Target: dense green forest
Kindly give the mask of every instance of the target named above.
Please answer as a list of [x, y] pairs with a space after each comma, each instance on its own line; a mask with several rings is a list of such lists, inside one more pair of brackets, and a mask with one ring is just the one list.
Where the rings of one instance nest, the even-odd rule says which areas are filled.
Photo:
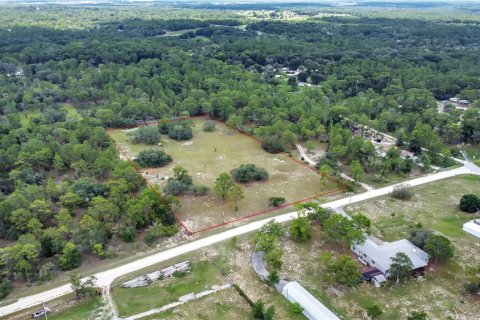
[[[158, 197], [127, 162], [122, 161], [103, 128], [139, 124], [144, 121], [191, 115], [208, 114], [258, 137], [267, 151], [291, 150], [297, 141], [315, 140], [329, 143], [327, 154], [318, 166], [340, 170], [338, 164], [361, 166], [361, 170], [381, 175], [408, 173], [415, 165], [413, 160], [401, 158], [399, 149], [391, 149], [384, 158], [379, 156], [372, 143], [353, 133], [362, 124], [398, 137], [397, 146], [417, 154], [426, 168], [431, 165], [448, 166], [453, 164], [449, 157], [458, 155], [460, 144], [478, 145], [480, 141], [480, 25], [475, 22], [464, 23], [451, 21], [352, 16], [309, 17], [300, 21], [260, 20], [230, 12], [175, 9], [102, 8], [47, 6], [39, 8], [27, 6], [0, 8], [0, 240], [1, 298], [8, 293], [11, 281], [47, 281], [55, 271], [77, 268], [85, 255], [103, 258], [115, 255], [111, 241], [134, 241], [138, 232], [147, 229], [148, 239], [176, 233], [175, 221], [167, 206], [178, 201], [172, 196]], [[469, 110], [446, 108], [446, 112], [438, 112], [437, 101], [453, 97], [470, 100]], [[278, 76], [282, 68], [299, 71], [295, 77]], [[183, 30], [175, 36], [168, 34]]]

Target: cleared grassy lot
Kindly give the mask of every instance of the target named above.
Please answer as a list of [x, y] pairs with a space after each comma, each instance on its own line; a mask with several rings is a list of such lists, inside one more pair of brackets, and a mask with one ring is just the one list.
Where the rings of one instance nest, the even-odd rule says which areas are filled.
[[208, 296], [192, 301], [188, 302], [173, 309], [154, 315], [142, 318], [142, 320], [167, 319], [178, 320], [188, 319], [197, 320], [204, 320], [209, 319], [222, 320], [239, 319], [237, 320], [252, 319], [250, 306], [246, 302], [233, 288], [229, 288]]
[[48, 319], [55, 320], [62, 320], [67, 319], [72, 320], [101, 319], [100, 315], [98, 311], [103, 306], [102, 301], [100, 297], [96, 297], [94, 298], [88, 299], [78, 303], [73, 307], [63, 311], [56, 313], [52, 313], [48, 315]]
[[[380, 305], [385, 314], [379, 319], [403, 319], [413, 310], [425, 310], [429, 315], [429, 319], [475, 319], [480, 309], [480, 301], [466, 294], [463, 287], [466, 281], [465, 269], [479, 262], [480, 240], [462, 231], [463, 223], [474, 218], [458, 209], [458, 201], [464, 193], [480, 193], [480, 178], [476, 176], [462, 176], [414, 188], [415, 195], [413, 199], [407, 201], [395, 200], [388, 196], [365, 202], [346, 208], [349, 213], [362, 212], [372, 220], [372, 233], [384, 240], [389, 241], [407, 238], [411, 230], [421, 225], [425, 228], [448, 237], [455, 248], [455, 256], [451, 262], [428, 269], [426, 278], [422, 280], [414, 280], [398, 286], [392, 285], [378, 289], [368, 284], [362, 284], [359, 288], [338, 290], [322, 283], [322, 272], [324, 265], [320, 254], [331, 249], [320, 229], [311, 242], [299, 245], [291, 242], [286, 243], [286, 270], [295, 270], [295, 272], [286, 272], [286, 276], [302, 275], [300, 280], [317, 295], [316, 296], [346, 319], [359, 319], [365, 317], [365, 308], [374, 303]], [[312, 256], [312, 252], [318, 252]]]
[[167, 30], [165, 31], [166, 33], [162, 35], [159, 36], [161, 37], [178, 36], [182, 35], [189, 32], [194, 32], [198, 30], [200, 28], [196, 28], [194, 29], [188, 29], [173, 31]]
[[152, 309], [157, 308], [175, 301], [180, 297], [190, 293], [198, 293], [205, 290], [210, 289], [212, 285], [221, 285], [226, 282], [213, 264], [208, 262], [203, 261], [192, 265], [192, 272], [181, 278], [174, 277], [159, 281], [154, 282], [146, 287], [132, 288], [125, 288], [117, 287], [112, 291], [112, 295], [117, 305], [120, 316], [124, 317], [136, 314]]
[[[73, 293], [45, 303], [52, 311], [52, 312], [48, 314], [48, 319], [58, 320], [62, 320], [66, 319], [71, 320], [87, 320], [108, 319], [111, 317], [109, 311], [103, 301], [102, 297], [97, 296], [89, 298], [78, 300], [75, 299]], [[30, 319], [32, 313], [43, 309], [43, 305], [38, 305], [10, 315], [7, 317], [0, 317], [0, 319], [17, 320]]]
[[[213, 189], [214, 182], [221, 172], [229, 172], [242, 164], [252, 163], [266, 169], [270, 176], [267, 181], [242, 184], [245, 199], [238, 201], [238, 211], [235, 210], [233, 201], [224, 201], [210, 192], [204, 196], [181, 196], [181, 207], [177, 212], [181, 219], [193, 230], [197, 230], [224, 222], [247, 216], [270, 208], [268, 198], [275, 196], [285, 197], [287, 204], [296, 201], [338, 188], [337, 184], [329, 181], [322, 181], [321, 177], [308, 168], [281, 154], [272, 154], [265, 152], [257, 141], [234, 130], [221, 123], [216, 122], [216, 128], [214, 132], [202, 132], [202, 126], [205, 120], [201, 118], [193, 120], [193, 139], [189, 141], [174, 141], [163, 135], [161, 142], [166, 152], [173, 157], [173, 162], [164, 167], [155, 169], [143, 169], [143, 175], [152, 182], [164, 186], [166, 182], [165, 178], [173, 175], [172, 170], [177, 164], [187, 169], [196, 184], [201, 184]], [[137, 153], [152, 146], [139, 144], [133, 145], [128, 140], [128, 130], [111, 130], [110, 134], [130, 159], [134, 158]]]
[[387, 241], [391, 241], [401, 238], [408, 238], [410, 231], [416, 228], [417, 224], [448, 237], [456, 247], [457, 253], [455, 260], [466, 263], [472, 261], [472, 256], [480, 248], [480, 241], [462, 230], [463, 223], [473, 219], [474, 215], [462, 212], [458, 207], [459, 200], [463, 194], [470, 193], [480, 194], [480, 176], [467, 175], [413, 188], [415, 195], [413, 199], [405, 201], [397, 200], [390, 197], [383, 197], [375, 200], [361, 203], [345, 209], [350, 212], [361, 212], [367, 215], [373, 222], [372, 233]]
[[287, 240], [281, 242], [284, 253], [284, 265], [281, 273], [282, 277], [297, 280], [321, 301], [343, 319], [366, 319], [366, 308], [375, 303], [383, 309], [384, 313], [379, 319], [405, 319], [412, 310], [425, 310], [431, 319], [477, 319], [480, 311], [480, 299], [466, 294], [463, 287], [467, 280], [466, 269], [480, 262], [480, 240], [462, 231], [462, 224], [466, 221], [471, 220], [474, 216], [461, 212], [458, 208], [458, 200], [466, 192], [480, 193], [480, 178], [475, 176], [463, 176], [415, 188], [415, 197], [408, 201], [395, 200], [387, 196], [349, 207], [347, 211], [351, 213], [362, 212], [372, 220], [372, 230], [374, 235], [388, 241], [408, 238], [409, 233], [419, 222], [424, 227], [448, 237], [455, 247], [455, 256], [451, 262], [428, 268], [425, 279], [413, 279], [407, 283], [396, 286], [392, 284], [381, 288], [375, 288], [372, 284], [365, 283], [356, 288], [339, 288], [325, 283], [324, 278], [326, 263], [323, 257], [327, 254], [342, 255], [352, 255], [351, 250], [345, 247], [335, 252], [334, 245], [318, 226], [314, 226], [311, 239], [303, 244]]
[[[290, 310], [290, 303], [270, 286], [260, 280], [253, 270], [251, 263], [251, 256], [253, 248], [251, 244], [251, 233], [238, 238], [234, 241], [229, 240], [168, 261], [133, 273], [114, 282], [113, 298], [121, 314], [136, 314], [157, 308], [176, 300], [180, 296], [193, 292], [199, 292], [209, 288], [214, 284], [236, 283], [253, 302], [261, 298], [267, 306], [274, 305], [277, 315], [276, 319], [301, 320], [305, 317], [292, 314]], [[147, 319], [252, 319], [251, 314], [252, 310], [244, 298], [237, 293], [234, 288], [229, 288], [198, 299], [189, 301], [168, 311], [144, 318]], [[147, 287], [140, 288], [136, 291], [127, 292], [128, 289], [117, 288], [121, 283], [137, 276], [186, 260], [197, 266], [190, 275], [182, 278], [171, 278], [153, 283]], [[128, 303], [130, 298], [135, 300], [132, 304]], [[123, 307], [119, 305], [125, 303]]]

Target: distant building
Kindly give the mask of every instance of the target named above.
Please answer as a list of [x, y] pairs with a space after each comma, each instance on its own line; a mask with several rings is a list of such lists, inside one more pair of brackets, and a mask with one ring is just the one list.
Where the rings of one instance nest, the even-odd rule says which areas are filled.
[[406, 150], [401, 150], [401, 153], [400, 154], [402, 158], [411, 159], [415, 158], [414, 157], [414, 153]]
[[408, 240], [404, 239], [389, 243], [390, 242], [384, 242], [380, 244], [376, 243], [372, 238], [367, 237], [364, 243], [360, 245], [358, 244], [352, 246], [352, 250], [357, 254], [359, 260], [363, 263], [377, 269], [384, 276], [388, 278], [390, 276], [389, 271], [391, 263], [391, 258], [395, 257], [397, 253], [401, 252], [406, 254], [410, 259], [413, 265], [412, 271], [415, 270], [422, 270], [428, 263], [429, 257], [427, 253], [414, 245]]
[[287, 76], [291, 77], [298, 76], [298, 74], [301, 72], [298, 70], [289, 70], [286, 72]]

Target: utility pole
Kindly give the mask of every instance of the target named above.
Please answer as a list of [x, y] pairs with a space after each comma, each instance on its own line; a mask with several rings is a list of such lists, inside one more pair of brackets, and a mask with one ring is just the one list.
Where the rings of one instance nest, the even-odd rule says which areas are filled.
[[50, 310], [50, 309], [46, 307], [44, 301], [42, 301], [43, 309], [45, 313], [45, 319], [48, 320], [48, 310]]
[[30, 279], [28, 272], [27, 267], [25, 267], [25, 270], [27, 278], [28, 286], [30, 287], [31, 286]]

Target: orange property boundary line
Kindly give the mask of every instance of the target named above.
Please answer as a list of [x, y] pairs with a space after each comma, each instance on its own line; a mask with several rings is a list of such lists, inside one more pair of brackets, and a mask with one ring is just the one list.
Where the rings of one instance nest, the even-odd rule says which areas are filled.
[[129, 163], [143, 179], [149, 188], [150, 188], [154, 191], [170, 213], [174, 216], [175, 220], [186, 230], [189, 235], [193, 234], [193, 231], [188, 228], [188, 226], [184, 224], [181, 220], [170, 207], [163, 199], [162, 195], [156, 190], [150, 182], [142, 173], [139, 167], [131, 160], [110, 135], [108, 132], [108, 130], [104, 128], [105, 133], [109, 138], [115, 146], [117, 149], [125, 158]]
[[[242, 130], [229, 125], [218, 119], [213, 118], [208, 115], [201, 115], [197, 116], [181, 117], [172, 119], [156, 121], [148, 121], [133, 125], [129, 125], [117, 128], [104, 128], [104, 132], [123, 156], [142, 178], [145, 182], [147, 186], [153, 190], [178, 223], [184, 228], [189, 235], [192, 235], [217, 228], [254, 217], [273, 212], [293, 205], [311, 200], [323, 196], [334, 194], [348, 189], [348, 186], [341, 182], [325, 174], [324, 177], [338, 185], [337, 189], [330, 190], [283, 205], [251, 214], [247, 214], [246, 216], [224, 222], [197, 230], [191, 230], [164, 201], [162, 195], [157, 191], [149, 180], [142, 174], [141, 170], [126, 154], [109, 133], [109, 130], [113, 130], [133, 128], [150, 125], [168, 122], [173, 122], [198, 118], [208, 118], [222, 124], [259, 143], [261, 143], [261, 141]], [[309, 169], [317, 174], [319, 174], [317, 170], [311, 167], [307, 164], [293, 157], [282, 151], [277, 151], [277, 154], [280, 154], [293, 161]]]

